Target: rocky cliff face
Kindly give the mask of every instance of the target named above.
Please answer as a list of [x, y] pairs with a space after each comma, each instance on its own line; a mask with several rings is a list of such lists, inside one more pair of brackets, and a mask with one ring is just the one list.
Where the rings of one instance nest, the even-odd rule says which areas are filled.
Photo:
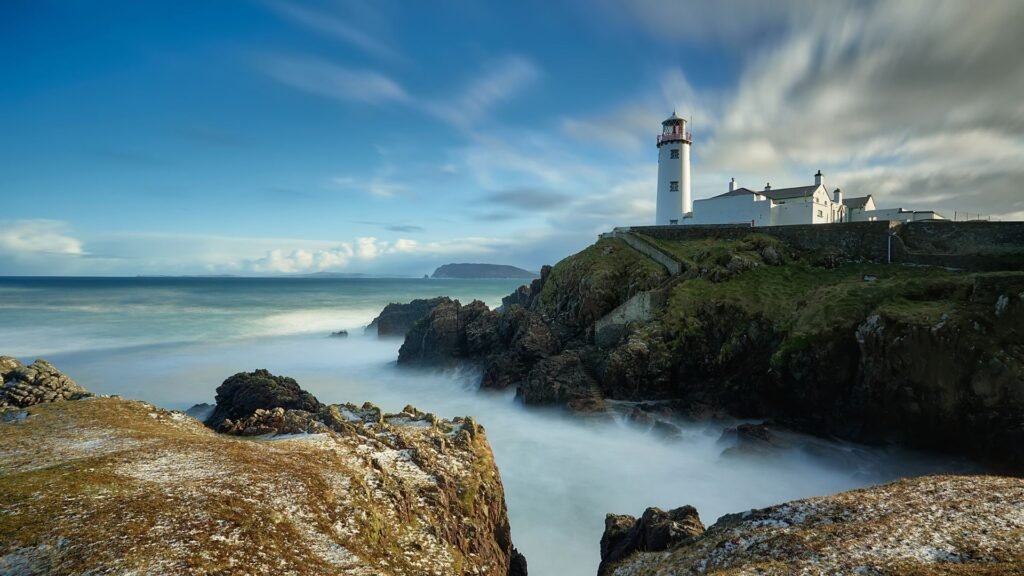
[[[602, 574], [618, 576], [697, 574], [752, 574], [775, 575], [802, 574], [1016, 574], [1024, 570], [1024, 546], [1020, 545], [1024, 527], [1024, 479], [983, 476], [938, 476], [917, 478], [821, 498], [813, 498], [722, 517], [705, 531], [690, 506], [666, 513], [650, 508], [639, 521], [627, 516], [608, 515], [602, 546]], [[641, 538], [650, 533], [657, 535], [653, 540]]]
[[[470, 418], [442, 419], [409, 407], [396, 414], [385, 414], [372, 405], [323, 405], [315, 400], [286, 407], [273, 406], [275, 398], [302, 398], [304, 390], [281, 385], [278, 377], [260, 372], [235, 375], [220, 388], [218, 411], [235, 416], [220, 422], [221, 435], [185, 414], [163, 410], [142, 402], [108, 398], [42, 403], [4, 413], [0, 429], [0, 574], [93, 573], [401, 574], [492, 575], [525, 574], [525, 561], [513, 549], [500, 479], [483, 429]], [[243, 408], [245, 395], [225, 393], [262, 385], [269, 407]]]
[[[940, 269], [845, 261], [832, 254], [796, 250], [777, 239], [755, 235], [733, 240], [652, 241], [682, 264], [683, 273], [670, 279], [664, 269], [616, 239], [605, 239], [558, 264], [538, 280], [507, 298], [502, 312], [488, 311], [480, 302], [462, 307], [457, 301], [436, 309], [413, 326], [401, 350], [399, 364], [440, 367], [468, 362], [482, 369], [482, 387], [515, 387], [524, 403], [561, 403], [580, 410], [601, 409], [603, 399], [668, 401], [683, 415], [725, 414], [745, 418], [772, 419], [801, 430], [864, 442], [892, 442], [971, 455], [1015, 471], [1024, 466], [1024, 335], [1024, 272], [967, 273]], [[640, 291], [651, 291], [662, 304], [649, 321], [627, 323], [619, 340], [601, 348], [594, 344], [594, 323]]]

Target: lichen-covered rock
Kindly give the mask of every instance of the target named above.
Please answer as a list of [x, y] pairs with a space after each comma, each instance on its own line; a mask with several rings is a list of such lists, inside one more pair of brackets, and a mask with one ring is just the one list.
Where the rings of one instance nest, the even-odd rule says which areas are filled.
[[45, 360], [40, 359], [25, 367], [13, 357], [0, 357], [0, 374], [2, 374], [3, 384], [0, 388], [0, 410], [7, 408], [23, 408], [37, 404], [65, 400], [73, 400], [93, 396], [86, 390]]
[[166, 411], [145, 403], [101, 397], [87, 402], [36, 405], [26, 409], [32, 416], [16, 423], [0, 423], [0, 574], [137, 574], [410, 575], [436, 574], [449, 576], [525, 574], [525, 562], [514, 553], [501, 482], [483, 429], [470, 418], [441, 419], [409, 407], [396, 414], [384, 414], [371, 404], [323, 406], [317, 414], [296, 409], [258, 409], [243, 420], [242, 432], [257, 427], [274, 437], [260, 440], [216, 433], [183, 413]]
[[404, 337], [416, 322], [427, 315], [439, 304], [453, 302], [447, 297], [438, 297], [429, 299], [416, 299], [406, 303], [389, 303], [375, 319], [366, 327], [366, 333], [382, 337], [394, 337], [399, 338]]
[[275, 376], [263, 368], [250, 373], [238, 373], [225, 380], [216, 390], [216, 407], [207, 422], [211, 427], [217, 428], [227, 419], [236, 420], [249, 417], [258, 409], [268, 410], [276, 408], [318, 412], [322, 406], [313, 395], [301, 389], [294, 379], [283, 376]]
[[639, 551], [603, 566], [604, 574], [619, 576], [666, 576], [684, 574], [742, 574], [777, 575], [802, 574], [1018, 574], [1024, 571], [1024, 479], [992, 476], [931, 476], [898, 481], [891, 484], [798, 501], [723, 517], [701, 534], [670, 546], [666, 551]]

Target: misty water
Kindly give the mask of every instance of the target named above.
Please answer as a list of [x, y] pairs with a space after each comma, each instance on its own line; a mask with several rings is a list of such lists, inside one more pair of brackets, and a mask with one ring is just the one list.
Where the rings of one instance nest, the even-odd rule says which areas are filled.
[[[352, 280], [305, 279], [0, 279], [0, 352], [27, 361], [44, 356], [91, 391], [145, 400], [172, 409], [184, 409], [198, 402], [211, 402], [217, 385], [232, 373], [262, 368], [293, 377], [325, 403], [372, 401], [386, 410], [397, 411], [408, 403], [448, 418], [470, 414], [486, 427], [505, 488], [515, 544], [527, 557], [532, 574], [594, 575], [599, 561], [599, 542], [606, 512], [639, 514], [648, 506], [667, 508], [693, 504], [707, 525], [723, 514], [886, 481], [901, 476], [948, 469], [948, 463], [911, 453], [793, 438], [794, 447], [765, 458], [724, 455], [719, 438], [726, 423], [683, 424], [683, 437], [667, 440], [619, 417], [572, 417], [559, 410], [524, 409], [510, 393], [477, 392], [476, 375], [468, 372], [415, 372], [395, 366], [400, 341], [364, 337], [361, 329], [386, 303], [444, 294], [466, 301], [477, 298], [494, 306], [519, 283], [512, 281]], [[350, 338], [329, 338], [329, 332], [348, 328]]]

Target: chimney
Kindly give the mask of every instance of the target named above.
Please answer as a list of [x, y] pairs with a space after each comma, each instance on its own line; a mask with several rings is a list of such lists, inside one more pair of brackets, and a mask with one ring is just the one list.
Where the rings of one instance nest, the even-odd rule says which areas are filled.
[[843, 196], [842, 192], [838, 187], [834, 192], [834, 202], [837, 204], [842, 205], [843, 200]]
[[822, 171], [818, 170], [814, 177], [814, 181], [816, 186], [821, 186], [823, 183], [823, 176]]
[[728, 189], [730, 193], [736, 189], [736, 181], [734, 177], [730, 181]]
[[771, 190], [771, 186], [769, 181], [768, 184], [767, 182], [764, 189], [765, 191], [769, 191]]

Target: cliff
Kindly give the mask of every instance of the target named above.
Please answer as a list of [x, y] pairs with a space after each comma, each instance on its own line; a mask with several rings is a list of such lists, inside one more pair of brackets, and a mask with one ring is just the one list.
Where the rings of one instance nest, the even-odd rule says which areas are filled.
[[[261, 371], [233, 376], [218, 389], [219, 429], [232, 434], [217, 433], [185, 414], [115, 397], [37, 403], [4, 411], [0, 425], [0, 574], [78, 573], [120, 573], [375, 574], [402, 575], [525, 574], [525, 564], [512, 547], [501, 482], [483, 429], [470, 418], [445, 420], [409, 407], [396, 414], [384, 414], [373, 405], [323, 405], [284, 379]], [[282, 393], [296, 397], [295, 408], [243, 406], [234, 401], [271, 380], [273, 389], [260, 396], [262, 405], [274, 405]]]
[[936, 476], [911, 479], [825, 497], [807, 499], [723, 517], [705, 531], [693, 507], [684, 507], [667, 513], [649, 508], [641, 519], [609, 514], [601, 544], [603, 562], [599, 574], [610, 576], [701, 574], [752, 574], [773, 575], [806, 574], [1017, 574], [1024, 572], [1024, 547], [1020, 544], [1024, 528], [1024, 479], [988, 476]]
[[[435, 367], [467, 362], [482, 368], [482, 387], [516, 387], [519, 398], [529, 404], [565, 404], [580, 410], [602, 409], [603, 400], [664, 400], [680, 415], [695, 417], [718, 414], [755, 419], [771, 419], [800, 430], [861, 442], [891, 443], [969, 455], [1012, 471], [1024, 469], [1024, 425], [1018, 417], [1024, 410], [1024, 271], [967, 272], [933, 267], [890, 265], [853, 259], [826, 246], [821, 250], [800, 249], [778, 238], [749, 233], [737, 238], [656, 239], [638, 235], [606, 239], [558, 263], [538, 280], [508, 296], [503, 312], [489, 311], [480, 302], [464, 306], [456, 302], [435, 308], [411, 329], [400, 352], [399, 364]], [[677, 264], [678, 275], [637, 250], [630, 243], [653, 249]]]
[[516, 278], [536, 278], [537, 274], [520, 268], [508, 265], [465, 263], [451, 263], [440, 266], [434, 271], [432, 278], [493, 279]]

